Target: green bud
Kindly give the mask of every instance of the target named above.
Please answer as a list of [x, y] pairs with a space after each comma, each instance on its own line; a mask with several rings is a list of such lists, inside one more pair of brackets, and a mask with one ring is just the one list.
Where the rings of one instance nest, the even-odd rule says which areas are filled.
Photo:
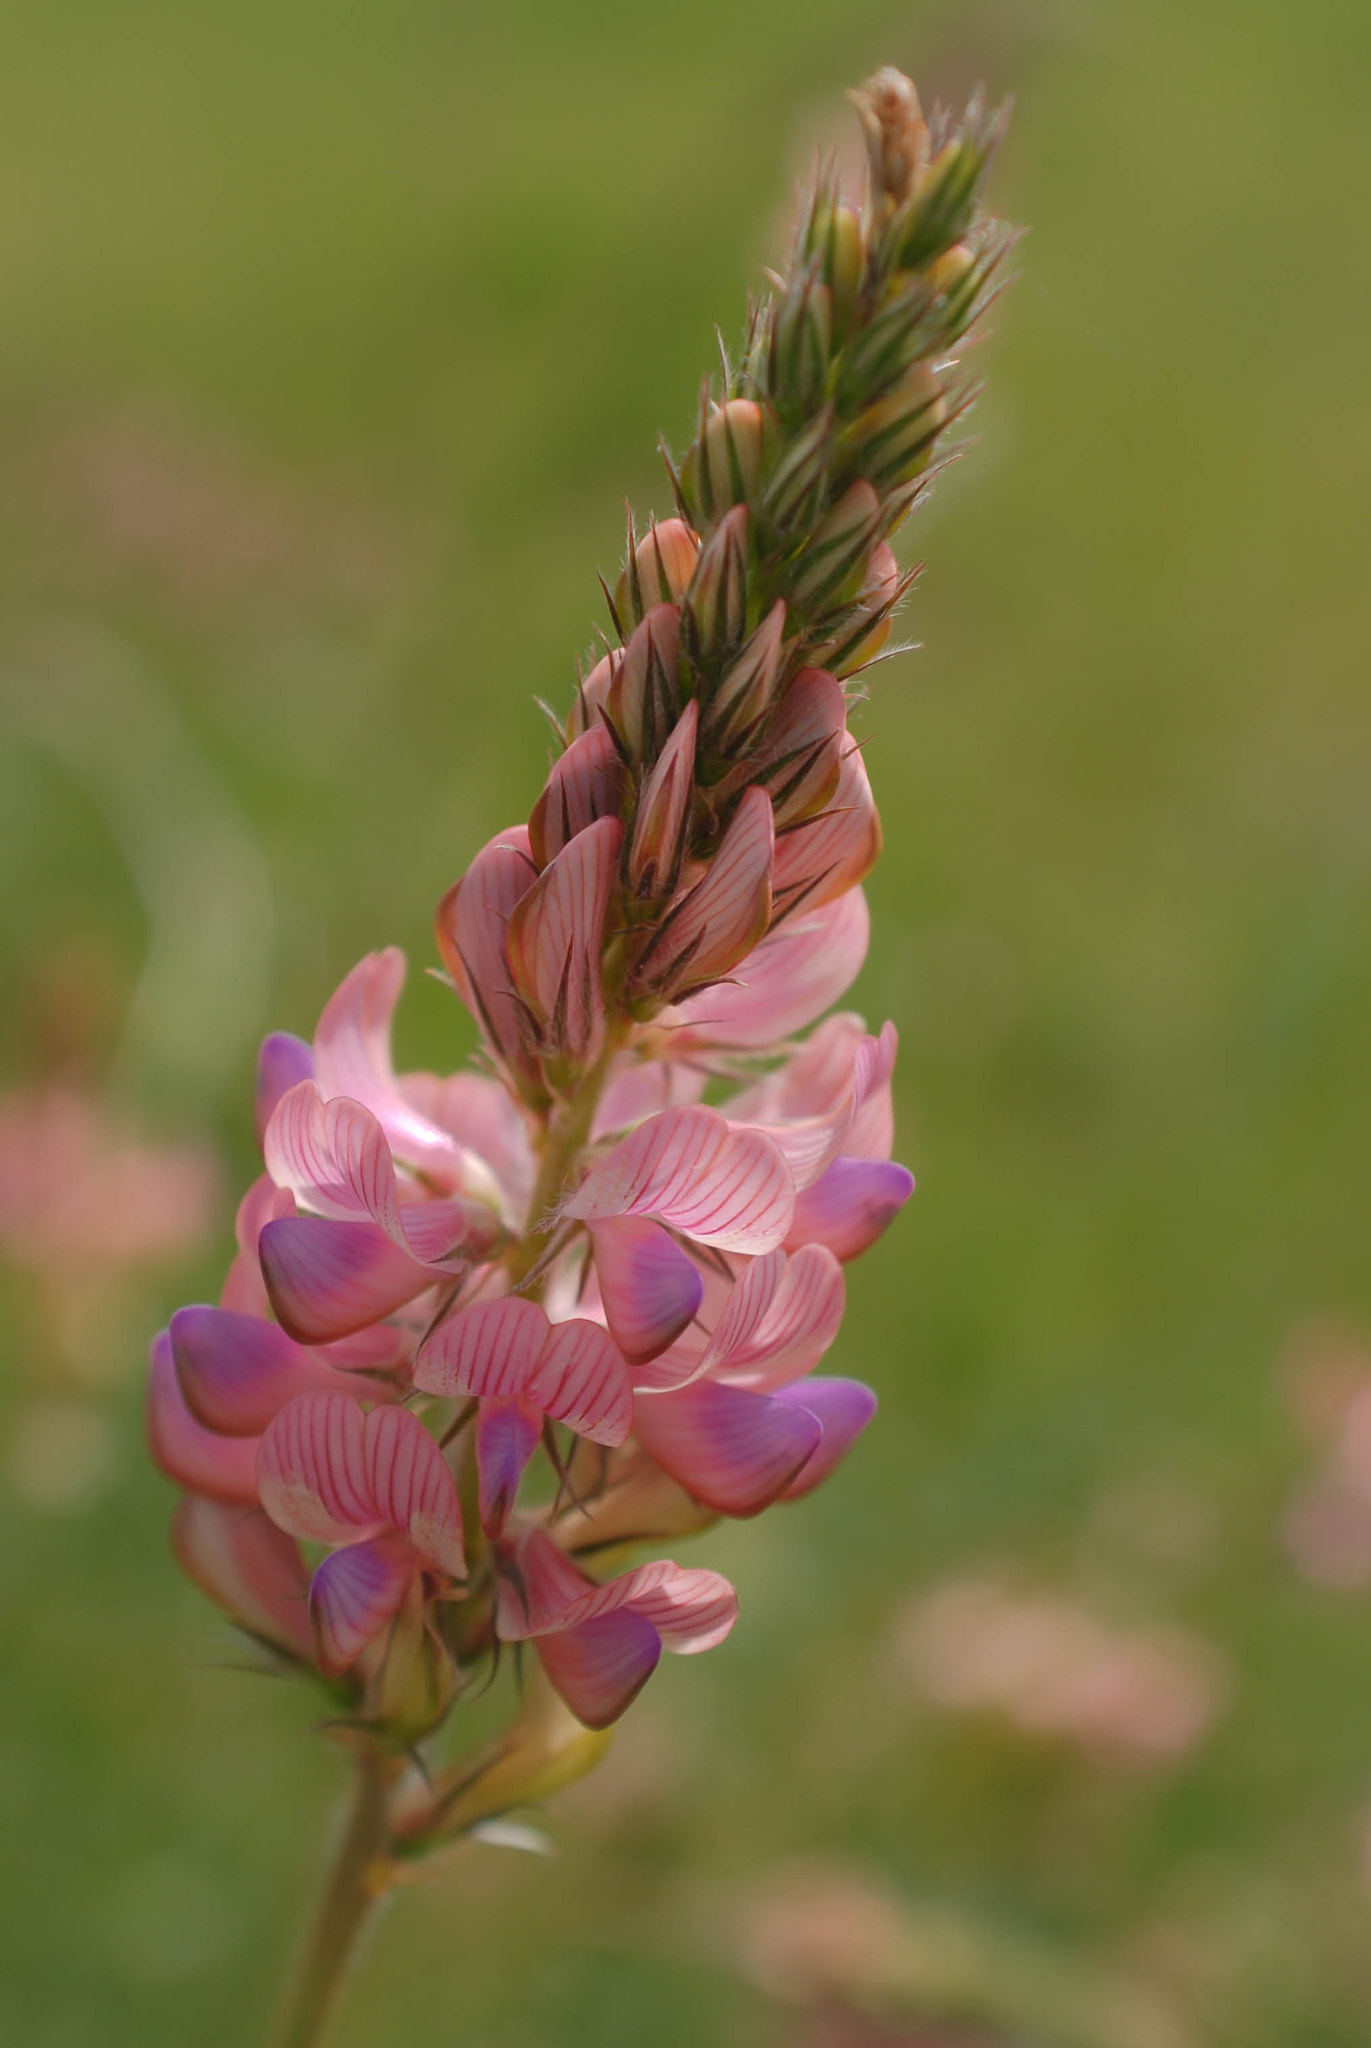
[[678, 517], [653, 525], [647, 537], [633, 546], [614, 592], [615, 610], [627, 630], [638, 624], [653, 605], [679, 601], [692, 579], [700, 544], [694, 532]]
[[746, 622], [747, 590], [747, 558], [750, 515], [746, 505], [738, 504], [727, 513], [711, 535], [699, 557], [686, 602], [695, 651], [705, 665], [717, 665], [741, 640]]
[[769, 417], [760, 404], [749, 399], [733, 399], [708, 414], [696, 443], [681, 465], [681, 486], [696, 508], [702, 524], [717, 518], [735, 504], [755, 501], [764, 471]]
[[833, 415], [831, 407], [825, 407], [796, 435], [782, 455], [769, 479], [763, 502], [765, 513], [782, 532], [803, 527], [816, 513], [828, 475], [832, 454]]
[[937, 435], [946, 421], [947, 408], [938, 377], [927, 363], [916, 364], [887, 395], [865, 409], [839, 439], [837, 454], [840, 467], [858, 470], [882, 494], [910, 481], [927, 467]]
[[975, 211], [976, 195], [985, 160], [983, 154], [964, 138], [956, 137], [945, 145], [920, 179], [914, 197], [894, 226], [897, 266], [908, 270], [924, 268], [955, 244], [970, 225]]
[[780, 407], [809, 411], [823, 400], [827, 390], [833, 343], [833, 292], [811, 270], [793, 281], [774, 311], [767, 373], [769, 394]]
[[840, 334], [846, 331], [862, 285], [866, 261], [865, 239], [860, 217], [854, 209], [839, 205], [816, 215], [809, 235], [809, 253], [819, 259], [824, 280], [832, 296], [834, 328]]
[[725, 749], [751, 728], [770, 702], [779, 675], [787, 605], [779, 599], [748, 640], [737, 659], [713, 693], [706, 717], [706, 729], [711, 747]]
[[817, 528], [803, 551], [801, 570], [794, 587], [794, 600], [817, 610], [851, 601], [861, 587], [867, 561], [882, 521], [882, 506], [874, 487], [863, 479], [851, 484]]

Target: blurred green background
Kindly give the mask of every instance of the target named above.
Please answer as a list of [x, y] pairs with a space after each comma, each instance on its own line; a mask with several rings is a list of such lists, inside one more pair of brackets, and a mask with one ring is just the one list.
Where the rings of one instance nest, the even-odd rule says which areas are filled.
[[[725, 1650], [661, 1670], [602, 1773], [561, 1802], [550, 1862], [488, 1847], [393, 1908], [370, 1947], [338, 2043], [553, 2048], [927, 2041], [917, 2006], [849, 2021], [842, 1956], [809, 1985], [773, 1925], [800, 1858], [823, 1933], [863, 1954], [891, 1914], [938, 1959], [965, 1935], [992, 2039], [1099, 2048], [1353, 2048], [1371, 2038], [1371, 1464], [1352, 1423], [1371, 1376], [1371, 708], [1369, 11], [1352, 0], [1048, 0], [477, 7], [463, 0], [11, 2], [0, 64], [0, 933], [8, 1107], [0, 1389], [0, 2040], [22, 2048], [257, 2042], [340, 1774], [294, 1691], [233, 1670], [229, 1635], [174, 1572], [163, 1536], [171, 1492], [143, 1462], [139, 1378], [146, 1331], [216, 1284], [251, 1155], [250, 1061], [264, 1027], [304, 1030], [359, 953], [398, 940], [416, 965], [399, 1041], [405, 1064], [455, 1064], [471, 1041], [427, 965], [431, 905], [483, 839], [529, 806], [546, 753], [533, 691], [562, 704], [598, 613], [593, 571], [617, 566], [623, 501], [664, 509], [655, 432], [683, 441], [716, 320], [732, 334], [815, 143], [849, 135], [840, 88], [895, 60], [932, 96], [1014, 91], [1018, 110], [992, 196], [1033, 230], [988, 344], [978, 442], [911, 533], [929, 568], [905, 622], [924, 650], [875, 672], [868, 758], [888, 826], [860, 1007], [901, 1027], [900, 1148], [921, 1184], [898, 1228], [857, 1271], [835, 1363], [880, 1387], [881, 1422], [822, 1495], [696, 1546], [738, 1581], [744, 1620]], [[219, 1154], [216, 1200], [197, 1152], [139, 1205], [112, 1167], [94, 1221], [31, 1205], [23, 1145], [52, 1090], [88, 1105], [61, 1161], [100, 1154], [102, 1119], [134, 1119], [143, 1144]], [[982, 1642], [975, 1586], [1021, 1606]], [[1023, 1971], [1056, 1988], [996, 2027]], [[1065, 1602], [1097, 1631], [1097, 1670], [1060, 1617]]]

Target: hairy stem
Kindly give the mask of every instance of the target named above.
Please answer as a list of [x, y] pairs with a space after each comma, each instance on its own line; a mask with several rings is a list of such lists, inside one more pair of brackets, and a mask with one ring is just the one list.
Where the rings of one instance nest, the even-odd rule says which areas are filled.
[[397, 1766], [385, 1753], [369, 1743], [359, 1751], [351, 1800], [317, 1905], [296, 1956], [270, 2038], [271, 2048], [316, 2048], [362, 1932], [388, 1888], [386, 1865], [388, 1848], [387, 1791]]

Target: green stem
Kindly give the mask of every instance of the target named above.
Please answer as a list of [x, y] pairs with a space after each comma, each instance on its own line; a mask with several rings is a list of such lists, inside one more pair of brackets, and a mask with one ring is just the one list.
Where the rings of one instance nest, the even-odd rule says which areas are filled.
[[548, 1121], [536, 1184], [528, 1206], [528, 1233], [505, 1255], [512, 1286], [517, 1286], [535, 1263], [548, 1242], [540, 1230], [561, 1197], [590, 1135], [596, 1110], [615, 1054], [621, 1047], [627, 1027], [627, 1018], [616, 1024], [612, 1019], [607, 1029], [604, 1047], [594, 1066], [587, 1071], [573, 1095], [556, 1110]]
[[369, 1744], [359, 1752], [351, 1802], [315, 1911], [296, 1957], [270, 2039], [272, 2048], [316, 2048], [361, 1934], [387, 1889], [386, 1864], [389, 1841], [386, 1794], [396, 1766], [384, 1753]]

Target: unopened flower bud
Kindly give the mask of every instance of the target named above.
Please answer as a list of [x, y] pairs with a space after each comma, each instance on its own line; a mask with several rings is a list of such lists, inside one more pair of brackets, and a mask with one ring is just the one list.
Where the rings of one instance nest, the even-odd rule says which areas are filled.
[[811, 659], [823, 661], [831, 673], [839, 677], [849, 676], [873, 659], [886, 643], [892, 628], [894, 608], [902, 590], [898, 561], [888, 543], [881, 542], [873, 552], [857, 602], [838, 633], [811, 651]]
[[735, 505], [718, 524], [699, 556], [687, 601], [695, 651], [706, 665], [718, 662], [741, 640], [746, 620], [747, 590], [747, 555], [750, 513], [745, 505]]
[[699, 551], [699, 539], [683, 520], [674, 518], [653, 526], [648, 536], [634, 547], [614, 589], [615, 610], [626, 629], [638, 624], [653, 605], [679, 601], [690, 584]]
[[885, 67], [852, 94], [865, 135], [874, 193], [886, 210], [901, 203], [911, 191], [927, 150], [927, 133], [913, 81], [893, 67]]
[[677, 722], [679, 710], [680, 611], [675, 605], [662, 604], [651, 607], [630, 637], [604, 704], [604, 717], [631, 762], [654, 762]]
[[935, 292], [947, 298], [956, 297], [975, 268], [976, 258], [971, 248], [960, 241], [944, 252], [930, 267], [929, 278]]
[[974, 212], [977, 186], [986, 161], [984, 154], [965, 139], [957, 136], [945, 144], [920, 178], [906, 218], [895, 224], [899, 234], [897, 261], [901, 268], [923, 269], [957, 242], [969, 226]]
[[804, 552], [803, 565], [795, 585], [795, 601], [818, 610], [851, 601], [861, 587], [869, 554], [880, 526], [883, 509], [874, 487], [863, 479], [851, 484], [818, 527]]
[[767, 514], [782, 531], [804, 526], [813, 516], [826, 481], [833, 452], [833, 408], [826, 406], [793, 438], [768, 481], [764, 502]]
[[681, 486], [704, 520], [712, 520], [732, 506], [755, 500], [764, 474], [769, 418], [762, 406], [753, 400], [736, 398], [713, 410], [704, 422], [697, 443], [687, 454], [681, 470]]
[[796, 279], [774, 311], [768, 366], [768, 389], [779, 403], [808, 410], [821, 401], [826, 389], [833, 344], [833, 294], [829, 286], [808, 273]]
[[366, 1683], [362, 1712], [366, 1721], [399, 1741], [411, 1743], [429, 1732], [446, 1714], [457, 1689], [457, 1671], [451, 1656], [429, 1626], [421, 1583], [416, 1579], [390, 1631], [370, 1644], [356, 1667]]
[[891, 391], [866, 409], [840, 438], [838, 454], [883, 493], [911, 480], [927, 467], [934, 442], [947, 418], [947, 407], [937, 375], [927, 363], [916, 364]]
[[808, 243], [809, 252], [821, 262], [823, 279], [831, 292], [835, 330], [840, 336], [845, 330], [861, 288], [866, 262], [866, 249], [861, 219], [854, 209], [839, 205], [816, 214], [811, 224]]
[[786, 616], [786, 604], [779, 598], [765, 619], [746, 642], [738, 658], [717, 687], [707, 712], [707, 726], [711, 748], [724, 748], [749, 730], [765, 710], [773, 695], [779, 673]]
[[679, 879], [690, 822], [698, 709], [694, 699], [686, 707], [641, 795], [629, 858], [628, 877], [631, 893], [642, 902], [673, 892]]
[[616, 649], [599, 660], [585, 677], [578, 679], [577, 693], [566, 722], [567, 740], [572, 740], [588, 731], [597, 721], [599, 710], [605, 701], [622, 658], [622, 650]]

